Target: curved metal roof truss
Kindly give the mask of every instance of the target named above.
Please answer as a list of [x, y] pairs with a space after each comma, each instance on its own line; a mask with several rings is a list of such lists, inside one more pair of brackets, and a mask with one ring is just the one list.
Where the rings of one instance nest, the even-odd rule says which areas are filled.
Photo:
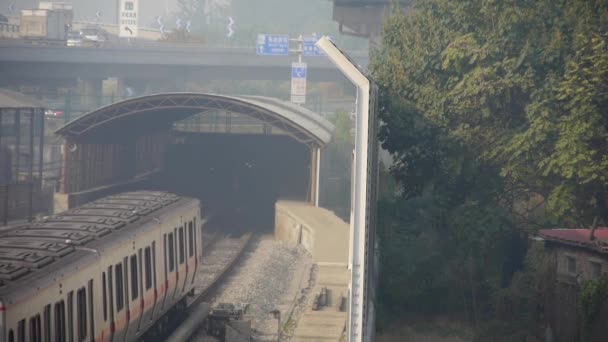
[[281, 130], [301, 143], [322, 147], [330, 141], [333, 125], [318, 115], [302, 107], [292, 105], [276, 99], [261, 97], [238, 97], [190, 93], [173, 93], [147, 96], [132, 99], [106, 106], [85, 115], [69, 123], [57, 131], [59, 135], [76, 140], [80, 140], [96, 133], [108, 132], [129, 119], [134, 119], [144, 125], [151, 116], [145, 115], [155, 113], [154, 119], [161, 124], [169, 125], [176, 122], [197, 114], [220, 110], [249, 116]]

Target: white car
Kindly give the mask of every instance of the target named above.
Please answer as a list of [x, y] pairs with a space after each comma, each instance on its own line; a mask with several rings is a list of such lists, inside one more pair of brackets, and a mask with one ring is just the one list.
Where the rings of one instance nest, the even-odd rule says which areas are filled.
[[106, 41], [106, 37], [104, 31], [99, 29], [93, 28], [89, 28], [85, 29], [80, 30], [80, 36], [82, 37], [83, 43], [88, 45], [91, 44], [95, 46], [99, 46], [103, 45]]
[[83, 45], [83, 41], [80, 32], [69, 32], [67, 36], [66, 45], [69, 47], [78, 47]]

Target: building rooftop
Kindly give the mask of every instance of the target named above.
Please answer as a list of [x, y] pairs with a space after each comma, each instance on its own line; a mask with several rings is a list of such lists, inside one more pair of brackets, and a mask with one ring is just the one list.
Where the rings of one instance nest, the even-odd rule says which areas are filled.
[[562, 244], [589, 249], [602, 253], [608, 253], [608, 227], [597, 227], [594, 234], [596, 240], [591, 240], [591, 229], [550, 229], [540, 230], [538, 234], [540, 237], [546, 240]]

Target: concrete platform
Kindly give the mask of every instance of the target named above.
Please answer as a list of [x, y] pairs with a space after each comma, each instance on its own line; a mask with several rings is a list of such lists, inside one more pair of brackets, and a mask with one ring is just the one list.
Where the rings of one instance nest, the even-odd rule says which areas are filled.
[[[348, 297], [348, 292], [351, 274], [348, 268], [349, 244], [349, 224], [342, 220], [329, 210], [315, 207], [306, 202], [280, 201], [275, 204], [275, 238], [293, 245], [301, 244], [310, 252], [317, 267], [315, 284], [303, 314], [300, 316], [291, 341], [339, 341], [343, 335], [347, 320], [347, 312], [340, 312], [340, 296]], [[317, 310], [313, 310], [312, 298], [324, 288], [328, 291], [327, 305]]]
[[319, 266], [317, 276], [316, 284], [312, 294], [320, 293], [322, 288], [326, 288], [329, 294], [327, 306], [323, 307], [319, 310], [313, 310], [313, 303], [309, 302], [304, 314], [300, 318], [292, 339], [292, 341], [302, 342], [307, 341], [339, 341], [343, 334], [347, 320], [347, 312], [340, 312], [340, 297], [348, 295], [348, 286], [350, 278], [350, 271], [344, 267], [336, 266]]
[[310, 252], [315, 263], [338, 265], [346, 267], [348, 263], [349, 247], [349, 224], [345, 222], [327, 209], [315, 207], [306, 202], [286, 201], [278, 201], [275, 205], [275, 238], [294, 245], [301, 244]]

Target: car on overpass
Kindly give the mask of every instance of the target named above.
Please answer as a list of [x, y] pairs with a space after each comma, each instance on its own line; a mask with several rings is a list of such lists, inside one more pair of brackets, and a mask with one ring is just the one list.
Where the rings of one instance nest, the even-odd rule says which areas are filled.
[[69, 47], [79, 47], [83, 45], [83, 40], [80, 32], [78, 31], [71, 31], [67, 33], [66, 45]]
[[92, 45], [98, 47], [103, 45], [107, 40], [107, 33], [103, 30], [99, 28], [83, 28], [80, 32], [84, 45]]
[[91, 27], [87, 28], [84, 28], [79, 31], [72, 31], [68, 32], [67, 36], [66, 45], [70, 47], [76, 47], [89, 46], [100, 47], [104, 45], [108, 40], [108, 33], [102, 29], [95, 27]]

